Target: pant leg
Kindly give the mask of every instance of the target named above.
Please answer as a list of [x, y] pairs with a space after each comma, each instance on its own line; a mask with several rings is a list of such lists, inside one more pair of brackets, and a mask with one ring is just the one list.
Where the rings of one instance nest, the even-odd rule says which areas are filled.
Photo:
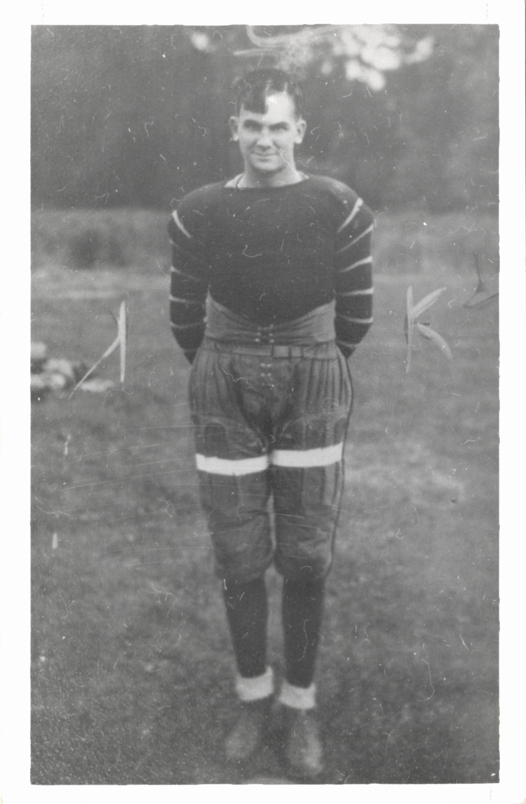
[[[251, 358], [201, 348], [192, 366], [190, 381], [190, 403], [194, 429], [201, 500], [208, 522], [214, 549], [217, 576], [229, 582], [246, 583], [262, 575], [271, 562], [273, 553], [268, 506], [270, 492], [267, 448], [263, 438], [246, 414], [246, 396], [250, 391]], [[244, 360], [244, 366], [237, 365]]]
[[303, 580], [314, 580], [326, 577], [332, 562], [334, 536], [340, 507], [344, 475], [343, 450], [352, 401], [352, 389], [348, 366], [339, 351], [336, 357], [305, 359], [296, 364], [293, 380], [293, 393], [287, 412], [287, 417], [279, 429], [274, 450], [271, 455], [271, 484], [274, 502], [276, 539], [277, 544], [275, 558], [276, 568], [286, 579]]

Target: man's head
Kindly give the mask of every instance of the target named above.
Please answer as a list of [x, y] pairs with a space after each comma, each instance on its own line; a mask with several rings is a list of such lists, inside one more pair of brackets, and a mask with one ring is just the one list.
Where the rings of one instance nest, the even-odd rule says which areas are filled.
[[245, 168], [245, 179], [250, 184], [287, 184], [298, 180], [294, 162], [294, 146], [302, 142], [306, 125], [301, 116], [303, 99], [303, 94], [299, 86], [291, 76], [277, 69], [265, 69], [251, 72], [236, 83], [236, 114], [230, 120], [233, 139], [238, 141]]
[[298, 119], [302, 117], [303, 112], [304, 96], [300, 85], [293, 76], [281, 70], [273, 68], [255, 70], [238, 79], [234, 85], [235, 95], [235, 113], [238, 117], [242, 107], [250, 111], [265, 114], [267, 100], [270, 95], [285, 93], [289, 95], [294, 105], [295, 112]]

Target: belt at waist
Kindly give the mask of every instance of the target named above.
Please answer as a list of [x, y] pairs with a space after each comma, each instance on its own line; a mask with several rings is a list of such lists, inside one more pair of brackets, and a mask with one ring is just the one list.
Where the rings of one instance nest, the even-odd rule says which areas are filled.
[[215, 340], [260, 346], [279, 345], [306, 347], [335, 340], [334, 320], [335, 316], [334, 301], [317, 308], [299, 318], [283, 323], [264, 325], [251, 321], [229, 310], [217, 302], [209, 295], [207, 299], [206, 322], [205, 335]]
[[271, 343], [267, 344], [262, 344], [235, 342], [220, 340], [205, 336], [201, 348], [205, 350], [260, 356], [266, 356], [278, 358], [314, 358], [323, 359], [337, 357], [337, 347], [335, 341], [325, 342], [307, 346], [287, 345]]

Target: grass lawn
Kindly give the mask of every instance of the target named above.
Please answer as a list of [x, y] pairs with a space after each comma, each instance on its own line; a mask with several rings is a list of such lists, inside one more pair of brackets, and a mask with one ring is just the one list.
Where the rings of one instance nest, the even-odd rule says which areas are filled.
[[[111, 315], [125, 298], [130, 318], [127, 375], [124, 385], [104, 394], [56, 393], [33, 405], [32, 606], [32, 784], [176, 784], [239, 783], [258, 775], [283, 776], [277, 758], [267, 747], [246, 770], [224, 763], [221, 738], [235, 717], [232, 657], [204, 519], [200, 511], [186, 396], [188, 367], [173, 341], [167, 321], [168, 280], [157, 258], [148, 265], [72, 271], [48, 260], [34, 271], [32, 339], [47, 342], [51, 356], [95, 362], [113, 340], [117, 330]], [[498, 305], [471, 310], [462, 307], [477, 282], [472, 267], [435, 256], [411, 274], [380, 268], [376, 274], [375, 325], [350, 362], [356, 398], [346, 453], [346, 488], [318, 667], [319, 700], [328, 760], [325, 783], [486, 783], [498, 781]], [[405, 373], [404, 306], [409, 283], [416, 300], [440, 286], [448, 289], [422, 318], [446, 338], [454, 354], [451, 362], [431, 343], [418, 338], [409, 375]], [[267, 577], [271, 594], [270, 657], [280, 677], [281, 639], [278, 611], [280, 580], [272, 570]], [[102, 376], [118, 380], [118, 361], [114, 355], [103, 364]]]

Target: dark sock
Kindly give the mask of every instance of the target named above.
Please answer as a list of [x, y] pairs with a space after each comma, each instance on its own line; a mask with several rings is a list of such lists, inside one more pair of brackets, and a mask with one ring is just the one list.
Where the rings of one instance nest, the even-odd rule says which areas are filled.
[[266, 651], [268, 608], [267, 592], [264, 579], [262, 577], [245, 584], [235, 583], [225, 583], [223, 589], [227, 615], [238, 671], [241, 676], [247, 678], [253, 678], [263, 675], [266, 670]]
[[323, 612], [324, 594], [324, 580], [316, 581], [297, 581], [285, 580], [283, 587], [282, 612], [284, 635], [286, 680], [292, 685], [303, 688], [307, 688], [312, 684], [313, 680]]

